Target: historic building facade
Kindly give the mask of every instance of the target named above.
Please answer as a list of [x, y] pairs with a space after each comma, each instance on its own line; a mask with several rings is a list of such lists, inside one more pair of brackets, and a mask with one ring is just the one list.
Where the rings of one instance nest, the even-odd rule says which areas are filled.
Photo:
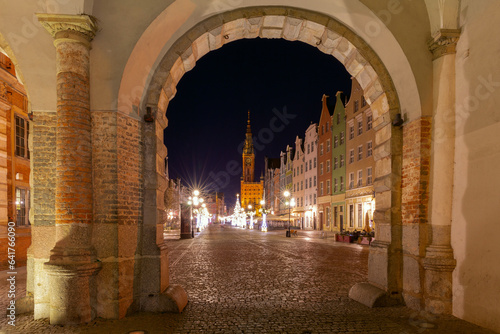
[[[28, 101], [24, 87], [17, 77], [16, 68], [8, 56], [0, 51], [0, 268], [6, 267], [9, 259], [9, 255], [14, 255], [16, 261], [20, 264], [26, 264], [27, 256], [27, 250], [31, 242], [30, 207], [30, 151], [28, 143], [30, 127], [28, 113]], [[8, 236], [8, 227], [15, 230], [16, 238], [15, 247], [9, 247]], [[8, 252], [8, 247], [16, 250]]]
[[296, 135], [295, 145], [292, 168], [292, 176], [293, 188], [291, 196], [294, 200], [295, 205], [293, 206], [292, 211], [294, 214], [294, 220], [297, 227], [303, 228], [304, 224], [304, 193], [305, 195], [304, 189], [305, 177], [304, 170], [305, 164], [304, 143], [304, 139]]
[[344, 227], [349, 230], [365, 230], [368, 232], [373, 229], [373, 214], [375, 206], [375, 200], [373, 182], [374, 184], [374, 171], [375, 167], [373, 155], [373, 144], [375, 140], [375, 133], [373, 129], [373, 114], [363, 95], [363, 91], [356, 79], [352, 77], [352, 85], [350, 98], [345, 108], [346, 114], [346, 124], [347, 140], [345, 148], [347, 155], [347, 162], [345, 173], [347, 180], [347, 188], [345, 192], [345, 203], [347, 218], [347, 223]]
[[323, 95], [322, 100], [322, 109], [320, 119], [318, 125], [318, 146], [317, 155], [318, 165], [317, 169], [318, 181], [318, 225], [313, 229], [326, 230], [330, 229], [331, 218], [332, 188], [332, 138], [332, 120], [333, 110], [331, 111], [327, 104], [328, 96]]
[[331, 231], [338, 232], [342, 232], [345, 228], [344, 223], [345, 213], [345, 196], [346, 158], [346, 139], [345, 135], [346, 127], [346, 112], [344, 104], [345, 95], [341, 92], [337, 92], [334, 113], [332, 119], [332, 134], [333, 140], [332, 157], [332, 183], [332, 218]]
[[259, 182], [254, 182], [255, 162], [255, 156], [250, 121], [250, 111], [248, 111], [247, 129], [242, 154], [242, 160], [243, 170], [241, 180], [241, 207], [244, 209], [259, 212], [261, 206], [260, 202], [263, 198], [264, 180], [262, 176]]
[[304, 215], [305, 217], [303, 227], [305, 229], [313, 229], [317, 221], [317, 160], [317, 147], [318, 143], [317, 124], [312, 122], [305, 132], [304, 143], [304, 153], [305, 159], [304, 166], [305, 164], [304, 179], [305, 186], [304, 193]]

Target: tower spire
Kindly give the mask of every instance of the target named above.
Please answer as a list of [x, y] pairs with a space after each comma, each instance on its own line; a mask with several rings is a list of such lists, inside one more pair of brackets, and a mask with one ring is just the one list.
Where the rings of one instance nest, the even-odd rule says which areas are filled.
[[251, 133], [250, 118], [250, 110], [248, 110], [248, 114], [247, 127], [247, 133]]

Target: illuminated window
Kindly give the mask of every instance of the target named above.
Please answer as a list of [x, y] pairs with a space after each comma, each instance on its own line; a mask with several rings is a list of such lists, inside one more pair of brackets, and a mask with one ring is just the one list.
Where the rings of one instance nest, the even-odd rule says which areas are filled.
[[15, 189], [16, 193], [16, 200], [15, 204], [16, 212], [16, 223], [18, 226], [27, 225], [29, 224], [28, 216], [27, 215], [27, 211], [29, 207], [29, 190], [21, 188], [17, 188]]
[[344, 143], [344, 138], [345, 140], [344, 136], [344, 132], [342, 132], [344, 131], [340, 132], [340, 145], [343, 145]]

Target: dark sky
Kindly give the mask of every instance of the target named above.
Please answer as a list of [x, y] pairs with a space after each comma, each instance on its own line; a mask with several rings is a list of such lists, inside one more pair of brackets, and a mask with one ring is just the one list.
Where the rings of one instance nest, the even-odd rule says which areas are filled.
[[279, 157], [280, 152], [288, 145], [294, 145], [296, 135], [303, 137], [311, 122], [318, 122], [321, 110], [321, 100], [323, 93], [333, 97], [340, 90], [349, 95], [351, 84], [349, 75], [342, 64], [332, 56], [324, 54], [315, 48], [304, 43], [259, 38], [232, 42], [202, 57], [193, 69], [185, 74], [177, 86], [177, 92], [167, 109], [169, 124], [165, 131], [165, 143], [168, 149], [170, 178], [180, 177], [186, 185], [224, 192], [228, 209], [233, 208], [236, 195], [240, 190], [241, 164], [241, 151], [239, 147], [245, 139], [247, 111], [251, 111], [251, 128], [255, 139], [256, 166], [255, 175], [257, 181], [264, 169], [264, 157]]

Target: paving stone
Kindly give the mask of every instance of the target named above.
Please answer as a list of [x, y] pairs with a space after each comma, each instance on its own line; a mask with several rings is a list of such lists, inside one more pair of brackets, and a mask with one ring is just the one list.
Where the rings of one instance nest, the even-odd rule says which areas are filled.
[[[366, 281], [367, 277], [368, 247], [334, 242], [333, 238], [321, 238], [318, 231], [299, 231], [299, 237], [286, 238], [283, 230], [265, 233], [255, 230], [245, 230], [237, 228], [220, 228], [217, 224], [196, 235], [195, 239], [169, 240], [170, 283], [182, 285], [188, 294], [189, 302], [182, 314], [161, 314], [139, 313], [120, 320], [96, 319], [89, 324], [78, 326], [50, 326], [47, 320], [34, 320], [32, 315], [18, 315], [16, 329], [8, 326], [5, 318], [0, 319], [0, 333], [128, 333], [133, 330], [143, 330], [149, 333], [273, 333], [382, 333], [386, 334], [435, 333], [494, 333], [451, 316], [432, 316], [403, 307], [377, 308], [371, 309], [348, 298], [349, 289], [356, 283]], [[6, 287], [2, 284], [0, 288], [0, 310], [6, 310]], [[21, 277], [26, 271], [20, 271], [20, 283], [26, 282]], [[434, 325], [433, 329], [425, 328], [428, 323]]]

